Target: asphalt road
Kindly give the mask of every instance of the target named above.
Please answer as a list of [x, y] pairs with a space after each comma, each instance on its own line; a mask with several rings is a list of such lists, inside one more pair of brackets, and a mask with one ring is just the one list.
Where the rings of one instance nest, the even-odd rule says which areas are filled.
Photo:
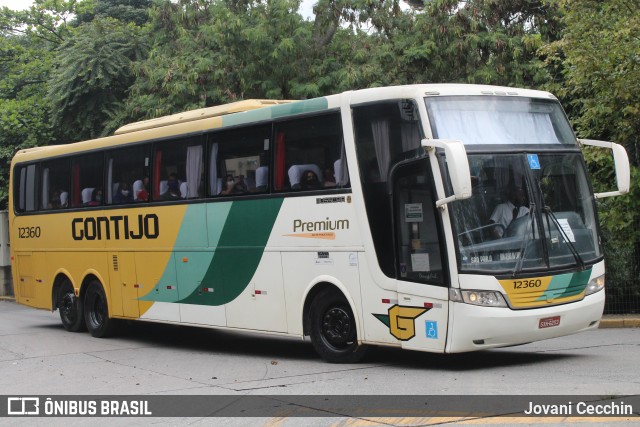
[[[318, 357], [308, 341], [292, 338], [178, 326], [132, 322], [119, 337], [106, 339], [94, 339], [87, 333], [64, 332], [57, 313], [35, 310], [7, 301], [0, 301], [0, 395], [203, 395], [475, 395], [585, 395], [612, 396], [640, 394], [640, 328], [604, 329], [517, 347], [456, 355], [442, 355], [379, 348], [362, 363], [351, 365], [328, 364]], [[424, 425], [437, 423], [433, 420], [398, 418], [379, 419], [334, 417], [324, 418], [157, 418], [135, 419], [133, 424], [182, 425], [331, 425], [352, 427], [374, 425]], [[454, 425], [469, 423], [487, 425], [515, 424], [520, 421], [503, 419], [467, 420], [439, 418], [437, 424]], [[42, 425], [82, 425], [87, 419], [38, 418]], [[91, 424], [132, 425], [129, 419], [92, 419]], [[640, 418], [607, 419], [605, 424], [632, 425]], [[12, 418], [5, 421], [10, 425], [27, 425], [24, 419]]]

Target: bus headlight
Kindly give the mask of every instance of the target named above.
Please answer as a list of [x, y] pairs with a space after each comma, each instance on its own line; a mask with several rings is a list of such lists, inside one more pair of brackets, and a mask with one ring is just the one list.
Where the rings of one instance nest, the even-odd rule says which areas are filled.
[[463, 290], [451, 288], [449, 294], [452, 301], [462, 302], [474, 305], [494, 307], [507, 307], [507, 303], [501, 293], [497, 291], [475, 290]]
[[587, 295], [593, 294], [600, 291], [604, 289], [605, 283], [605, 275], [601, 275], [601, 276], [595, 278], [589, 281], [589, 282], [587, 286], [585, 297]]

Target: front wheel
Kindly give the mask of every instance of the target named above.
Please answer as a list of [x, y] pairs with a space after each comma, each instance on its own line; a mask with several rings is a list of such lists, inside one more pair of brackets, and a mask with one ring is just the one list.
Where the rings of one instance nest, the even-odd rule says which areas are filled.
[[86, 331], [83, 308], [83, 300], [74, 294], [74, 289], [69, 280], [65, 280], [60, 286], [57, 296], [57, 306], [63, 326], [67, 331], [74, 332], [81, 332]]
[[84, 298], [84, 315], [87, 328], [93, 337], [102, 338], [111, 336], [115, 333], [117, 324], [115, 319], [110, 319], [108, 315], [108, 305], [106, 296], [102, 286], [98, 281], [94, 280], [87, 287]]
[[312, 302], [310, 310], [310, 334], [312, 343], [316, 351], [322, 358], [331, 363], [354, 363], [363, 359], [369, 347], [358, 344], [355, 318], [351, 309], [344, 296], [334, 291], [324, 291], [317, 295]]

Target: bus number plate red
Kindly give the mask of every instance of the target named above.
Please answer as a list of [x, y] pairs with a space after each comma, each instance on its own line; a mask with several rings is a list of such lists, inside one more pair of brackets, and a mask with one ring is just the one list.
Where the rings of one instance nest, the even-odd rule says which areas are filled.
[[544, 318], [539, 320], [539, 327], [540, 329], [558, 326], [560, 323], [560, 316], [553, 316], [555, 317]]

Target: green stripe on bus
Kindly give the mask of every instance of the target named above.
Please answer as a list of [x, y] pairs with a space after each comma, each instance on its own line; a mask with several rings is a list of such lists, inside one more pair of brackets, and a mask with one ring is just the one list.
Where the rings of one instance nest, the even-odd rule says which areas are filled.
[[324, 98], [314, 99], [294, 102], [286, 104], [282, 104], [267, 108], [263, 108], [222, 116], [222, 127], [259, 122], [297, 114], [321, 111], [328, 109], [328, 101]]
[[570, 273], [554, 276], [545, 292], [536, 301], [544, 301], [550, 299], [555, 299], [569, 297], [579, 295], [586, 287], [591, 273], [591, 269], [585, 271], [574, 273]]
[[[266, 245], [283, 202], [282, 198], [275, 199], [251, 200], [233, 202], [212, 259], [199, 287], [188, 296], [178, 301], [187, 304], [210, 305], [218, 306], [232, 301], [246, 289], [260, 262]], [[201, 288], [212, 288], [214, 292], [203, 292]]]
[[[282, 197], [275, 199], [238, 201], [207, 204], [207, 227], [201, 223], [202, 216], [201, 205], [188, 206], [175, 245], [176, 249], [175, 256], [179, 258], [188, 253], [189, 263], [183, 264], [172, 256], [165, 267], [161, 278], [147, 294], [138, 299], [148, 301], [209, 305], [221, 305], [232, 301], [246, 288], [258, 265], [283, 201]], [[203, 233], [203, 228], [209, 228], [209, 250], [198, 252], [183, 252], [195, 238], [198, 233]], [[178, 295], [172, 290], [158, 284], [174, 283], [178, 280]], [[214, 293], [204, 292], [202, 288], [214, 288]]]
[[275, 106], [271, 108], [273, 118], [283, 117], [297, 114], [315, 112], [328, 109], [328, 102], [326, 98], [317, 98], [309, 100], [296, 102], [288, 104], [283, 104]]

